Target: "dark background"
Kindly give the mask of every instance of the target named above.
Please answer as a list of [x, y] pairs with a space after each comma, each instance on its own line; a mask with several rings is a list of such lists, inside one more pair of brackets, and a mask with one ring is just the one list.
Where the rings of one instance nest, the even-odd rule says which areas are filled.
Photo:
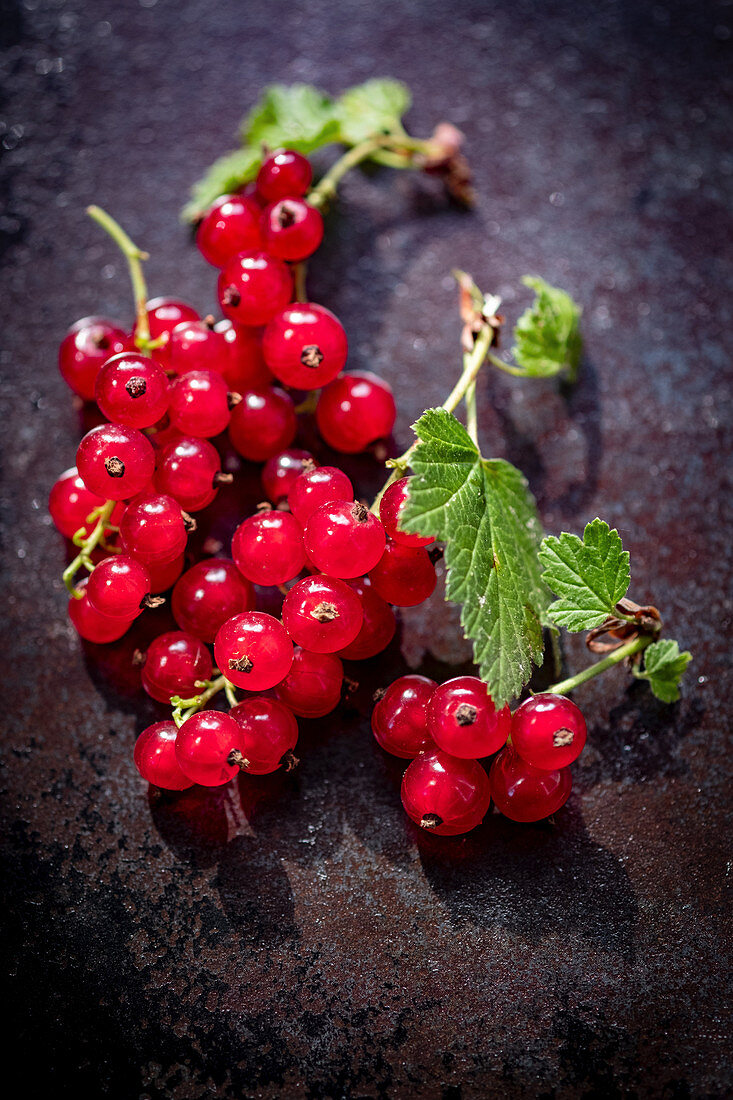
[[[2, 384], [4, 631], [3, 783], [7, 998], [14, 1022], [3, 1076], [52, 1095], [196, 1098], [204, 1095], [349, 1097], [722, 1096], [728, 1089], [725, 923], [728, 695], [721, 684], [730, 650], [729, 537], [725, 525], [730, 369], [731, 125], [731, 3], [559, 2], [343, 3], [3, 0], [2, 11]], [[373, 75], [400, 76], [415, 94], [407, 125], [421, 135], [445, 117], [464, 129], [479, 198], [474, 214], [447, 205], [436, 182], [386, 173], [350, 177], [309, 280], [311, 295], [336, 310], [350, 334], [352, 367], [374, 367], [394, 385], [400, 410], [395, 444], [401, 451], [418, 412], [443, 398], [458, 367], [456, 293], [448, 272], [458, 265], [501, 294], [510, 324], [527, 301], [518, 278], [533, 271], [567, 288], [583, 305], [586, 357], [579, 386], [567, 399], [553, 385], [488, 377], [479, 386], [484, 453], [508, 456], [528, 472], [548, 531], [577, 530], [597, 513], [619, 527], [632, 559], [632, 596], [659, 605], [672, 635], [696, 654], [679, 705], [664, 707], [618, 671], [577, 692], [589, 720], [589, 746], [575, 769], [575, 791], [553, 826], [516, 826], [495, 815], [464, 841], [417, 836], [399, 807], [399, 770], [374, 744], [368, 729], [369, 691], [410, 664], [446, 678], [465, 654], [440, 601], [404, 615], [401, 638], [362, 678], [355, 703], [327, 722], [303, 724], [300, 773], [167, 800], [150, 799], [131, 762], [134, 737], [160, 711], [136, 691], [127, 645], [83, 648], [67, 621], [61, 574], [65, 547], [45, 514], [49, 485], [73, 460], [82, 422], [56, 369], [56, 349], [68, 323], [95, 311], [131, 319], [125, 264], [83, 211], [92, 200], [108, 208], [149, 252], [150, 292], [179, 294], [205, 311], [214, 307], [214, 279], [176, 218], [190, 184], [233, 140], [239, 119], [267, 82], [306, 80], [334, 92]], [[211, 521], [225, 535], [259, 492], [251, 470]], [[364, 494], [380, 481], [374, 461], [351, 465]], [[585, 659], [579, 641], [567, 647], [570, 669]]]

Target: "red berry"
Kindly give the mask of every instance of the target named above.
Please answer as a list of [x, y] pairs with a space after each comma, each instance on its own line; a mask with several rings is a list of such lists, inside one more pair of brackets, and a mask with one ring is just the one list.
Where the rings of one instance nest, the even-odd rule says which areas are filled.
[[426, 550], [422, 547], [413, 548], [400, 545], [388, 539], [384, 553], [377, 564], [368, 574], [376, 592], [384, 599], [393, 605], [405, 607], [418, 605], [428, 598], [436, 587], [436, 577], [435, 568]]
[[553, 814], [567, 801], [573, 786], [569, 768], [550, 771], [534, 768], [521, 759], [508, 744], [496, 757], [490, 771], [491, 795], [499, 811], [512, 820], [520, 822], [531, 822], [540, 820]]
[[470, 831], [482, 821], [489, 809], [490, 799], [489, 779], [482, 766], [475, 760], [460, 759], [440, 751], [421, 753], [410, 763], [403, 777], [401, 794], [405, 810], [415, 823], [438, 835], [456, 835]]
[[150, 427], [163, 417], [168, 409], [169, 397], [169, 385], [164, 371], [153, 359], [135, 352], [125, 352], [109, 358], [98, 372], [95, 387], [95, 396], [98, 407], [110, 422], [133, 428]]
[[160, 635], [149, 645], [142, 670], [142, 681], [144, 689], [152, 698], [164, 703], [170, 703], [170, 698], [177, 695], [184, 699], [194, 697], [200, 690], [195, 684], [211, 679], [212, 665], [209, 653], [202, 641], [190, 634], [180, 631], [171, 631]]
[[417, 547], [426, 546], [433, 542], [433, 538], [403, 532], [399, 527], [400, 517], [407, 500], [408, 488], [411, 478], [403, 477], [388, 487], [381, 499], [379, 509], [379, 514], [388, 536], [397, 544], [408, 547]]
[[185, 436], [170, 443], [160, 452], [154, 479], [155, 488], [160, 492], [174, 498], [184, 511], [191, 512], [203, 509], [217, 496], [219, 482], [224, 480], [221, 471], [221, 461], [218, 451], [208, 440]]
[[262, 343], [263, 354], [268, 367], [283, 384], [299, 389], [310, 390], [322, 387], [336, 378], [347, 359], [347, 339], [343, 327], [333, 313], [319, 305], [297, 303], [288, 306], [275, 316], [265, 328]]
[[87, 488], [105, 499], [129, 499], [144, 489], [153, 477], [155, 462], [153, 447], [148, 440], [139, 430], [110, 424], [103, 424], [90, 430], [81, 440], [77, 453], [77, 469]]
[[184, 434], [200, 438], [211, 438], [225, 430], [230, 420], [229, 395], [227, 384], [221, 375], [212, 370], [189, 371], [175, 379], [170, 390], [169, 416], [171, 424]]
[[270, 204], [261, 214], [261, 225], [265, 248], [268, 253], [288, 262], [297, 262], [307, 259], [322, 243], [324, 232], [323, 219], [318, 209], [299, 198], [287, 197]]
[[363, 610], [358, 596], [341, 580], [320, 575], [305, 577], [289, 590], [282, 607], [282, 618], [285, 628], [296, 643], [313, 652], [320, 653], [331, 653], [341, 649], [357, 637], [363, 618]]
[[172, 593], [171, 606], [175, 620], [182, 630], [208, 643], [213, 643], [219, 628], [229, 619], [236, 615], [254, 608], [255, 598], [251, 584], [242, 576], [233, 562], [224, 559], [212, 558], [197, 563], [183, 574], [177, 581]]
[[331, 653], [313, 653], [297, 645], [294, 650], [293, 663], [288, 674], [276, 688], [277, 697], [297, 715], [308, 718], [319, 718], [329, 713], [340, 703], [343, 680], [343, 667], [339, 658]]
[[298, 740], [298, 729], [297, 722], [292, 712], [278, 700], [254, 695], [231, 709], [230, 716], [240, 725], [242, 734], [241, 751], [243, 759], [239, 767], [251, 774], [269, 774], [284, 766], [288, 769], [294, 765], [292, 754]]
[[270, 154], [263, 162], [258, 173], [256, 183], [257, 191], [265, 201], [272, 202], [291, 196], [304, 196], [309, 189], [312, 179], [312, 168], [307, 158], [301, 154], [292, 150], [280, 149]]
[[292, 579], [301, 571], [305, 563], [302, 527], [289, 512], [268, 510], [256, 514], [243, 521], [236, 530], [232, 539], [232, 556], [239, 571], [251, 582], [263, 586], [283, 584]]
[[123, 619], [128, 622], [140, 614], [144, 606], [144, 598], [150, 594], [150, 575], [144, 564], [126, 555], [122, 554], [106, 558], [97, 564], [88, 579], [87, 594], [90, 603], [98, 612], [111, 618]]
[[301, 523], [305, 525], [317, 509], [322, 505], [338, 501], [353, 502], [354, 496], [353, 486], [346, 474], [336, 467], [326, 466], [306, 470], [294, 479], [288, 493], [288, 503], [291, 510]]
[[[196, 321], [201, 319], [196, 310], [185, 302], [169, 297], [161, 296], [147, 302], [148, 320], [151, 340], [156, 340], [165, 335], [169, 338], [175, 327], [185, 321]], [[168, 341], [154, 351], [154, 357], [167, 368], [169, 360]]]
[[120, 522], [120, 536], [125, 552], [145, 563], [157, 561], [171, 561], [179, 556], [185, 548], [187, 540], [187, 530], [186, 519], [177, 501], [164, 494], [146, 494], [138, 497], [129, 504]]
[[436, 751], [436, 747], [426, 728], [426, 708], [437, 686], [433, 680], [423, 676], [410, 674], [400, 677], [392, 683], [374, 708], [371, 720], [372, 729], [376, 739], [385, 750], [404, 759], [413, 758], [422, 752]]
[[396, 631], [396, 622], [393, 610], [374, 590], [368, 577], [363, 577], [345, 581], [360, 598], [363, 610], [363, 622], [359, 633], [354, 641], [339, 651], [339, 657], [350, 660], [361, 660], [369, 658], [383, 651], [393, 639]]
[[151, 586], [150, 590], [152, 594], [158, 594], [167, 590], [178, 580], [184, 570], [184, 555], [182, 554], [171, 561], [146, 563], [150, 578]]
[[122, 620], [118, 618], [111, 618], [98, 612], [89, 602], [87, 591], [88, 577], [84, 577], [74, 586], [83, 593], [81, 598], [70, 597], [68, 605], [69, 615], [73, 626], [81, 637], [91, 642], [98, 643], [106, 643], [118, 640], [127, 630], [131, 624], [132, 620]]
[[368, 572], [379, 562], [385, 548], [385, 533], [380, 521], [363, 505], [357, 502], [336, 501], [321, 506], [312, 514], [305, 528], [304, 542], [307, 555], [322, 572], [341, 578], [352, 578]]
[[242, 393], [242, 401], [233, 408], [229, 428], [229, 436], [233, 446], [243, 457], [251, 461], [265, 461], [290, 445], [296, 434], [297, 422], [292, 399], [283, 391], [277, 388]]
[[268, 499], [275, 505], [286, 499], [292, 485], [304, 470], [315, 466], [315, 460], [310, 452], [296, 448], [290, 448], [267, 460], [261, 475], [264, 492]]
[[272, 375], [265, 363], [261, 345], [261, 339], [256, 330], [237, 324], [227, 318], [215, 324], [215, 333], [221, 337], [226, 348], [223, 373], [230, 390], [241, 394], [247, 391], [267, 388], [273, 381]]
[[508, 707], [496, 710], [485, 683], [476, 677], [462, 676], [447, 681], [438, 687], [432, 698], [427, 711], [428, 730], [436, 744], [444, 751], [458, 757], [475, 759], [490, 755], [498, 751], [506, 742], [511, 723], [511, 715]]
[[293, 647], [284, 627], [278, 620], [268, 614], [251, 611], [234, 616], [221, 626], [217, 634], [214, 647], [217, 666], [226, 677], [237, 686], [252, 691], [263, 691], [275, 686], [287, 675], [293, 660]]
[[369, 372], [354, 372], [339, 376], [322, 391], [316, 410], [316, 421], [321, 436], [330, 447], [342, 453], [360, 453], [376, 440], [390, 436], [394, 425], [396, 409], [391, 389], [383, 380]]
[[59, 369], [62, 376], [71, 389], [85, 401], [94, 401], [97, 374], [107, 359], [129, 348], [131, 341], [129, 335], [116, 323], [105, 318], [94, 316], [80, 319], [70, 329], [59, 347]]
[[511, 727], [511, 743], [516, 753], [527, 763], [538, 769], [552, 771], [566, 767], [575, 761], [583, 750], [586, 740], [586, 724], [580, 709], [567, 697], [550, 693], [540, 693], [523, 702], [513, 716]]
[[219, 276], [218, 285], [219, 302], [226, 316], [243, 325], [257, 326], [267, 324], [292, 298], [292, 277], [285, 262], [260, 251], [243, 251], [229, 260]]
[[202, 710], [187, 719], [179, 729], [175, 744], [176, 759], [182, 772], [193, 782], [206, 786], [220, 786], [230, 781], [240, 770], [239, 764], [230, 762], [230, 755], [241, 753], [243, 741], [242, 730], [238, 723], [228, 714], [212, 710]]
[[223, 267], [232, 256], [242, 251], [259, 250], [263, 247], [260, 221], [261, 210], [257, 202], [242, 195], [223, 195], [214, 202], [200, 222], [196, 234], [196, 245], [206, 261], [216, 267]]
[[138, 736], [134, 749], [134, 762], [142, 778], [147, 782], [162, 789], [171, 790], [183, 790], [192, 786], [193, 782], [181, 770], [176, 757], [175, 748], [178, 729], [173, 721], [162, 721], [149, 726]]
[[223, 374], [229, 362], [229, 349], [223, 332], [217, 330], [212, 318], [205, 320], [185, 321], [176, 326], [171, 333], [167, 349], [168, 360], [167, 367], [178, 375], [194, 370], [214, 371]]
[[[86, 536], [93, 530], [94, 523], [87, 523], [87, 517], [92, 511], [105, 503], [104, 499], [87, 489], [76, 468], [72, 467], [61, 474], [52, 487], [49, 497], [49, 512], [58, 531], [67, 538], [71, 538], [77, 531], [83, 528]], [[116, 523], [112, 516], [110, 522]]]

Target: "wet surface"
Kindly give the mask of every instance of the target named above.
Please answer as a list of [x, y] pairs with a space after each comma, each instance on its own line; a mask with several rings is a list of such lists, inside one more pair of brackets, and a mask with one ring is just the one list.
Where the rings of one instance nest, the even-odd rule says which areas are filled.
[[[205, 1095], [350, 1097], [719, 1096], [731, 1088], [726, 1046], [728, 703], [720, 680], [729, 665], [730, 602], [726, 459], [730, 454], [730, 206], [733, 165], [729, 143], [731, 7], [723, 3], [557, 3], [551, 16], [534, 3], [427, 3], [258, 4], [157, 1], [98, 3], [1, 3], [2, 393], [5, 714], [3, 719], [4, 949], [14, 1021], [11, 1074], [54, 1094], [193, 1099]], [[150, 795], [132, 765], [133, 738], [161, 710], [141, 694], [129, 657], [137, 636], [108, 647], [81, 646], [67, 622], [60, 575], [66, 549], [44, 512], [50, 483], [72, 460], [82, 426], [54, 363], [65, 326], [89, 312], [131, 319], [123, 262], [83, 213], [91, 200], [108, 208], [152, 255], [147, 270], [151, 292], [181, 295], [205, 312], [214, 306], [214, 279], [176, 218], [189, 184], [232, 140], [240, 117], [267, 81], [311, 80], [333, 91], [380, 72], [403, 77], [415, 93], [408, 125], [421, 134], [446, 117], [464, 129], [476, 175], [478, 209], [467, 215], [446, 204], [434, 181], [383, 174], [349, 179], [310, 278], [310, 294], [339, 313], [351, 338], [351, 367], [373, 367], [394, 385], [399, 407], [396, 446], [424, 406], [442, 400], [457, 357], [459, 327], [449, 269], [460, 266], [500, 294], [510, 323], [527, 301], [518, 278], [532, 271], [566, 287], [584, 305], [585, 364], [574, 394], [493, 376], [479, 383], [483, 451], [511, 458], [528, 473], [548, 531], [577, 530], [597, 513], [618, 526], [632, 557], [632, 597], [659, 605], [674, 637], [696, 654], [681, 703], [666, 708], [618, 672], [581, 689], [590, 732], [570, 802], [552, 825], [518, 826], [495, 815], [463, 841], [418, 836], [399, 808], [400, 769], [372, 741], [366, 717], [372, 688], [410, 666], [446, 678], [467, 655], [439, 600], [406, 613], [393, 646], [366, 669], [354, 699], [331, 719], [302, 724], [299, 772], [176, 797]], [[216, 506], [206, 529], [222, 540], [261, 494], [251, 467]], [[359, 459], [346, 465], [365, 495], [380, 483], [376, 463]], [[166, 629], [167, 611], [150, 613], [142, 633]], [[580, 667], [582, 642], [566, 645], [568, 667]]]

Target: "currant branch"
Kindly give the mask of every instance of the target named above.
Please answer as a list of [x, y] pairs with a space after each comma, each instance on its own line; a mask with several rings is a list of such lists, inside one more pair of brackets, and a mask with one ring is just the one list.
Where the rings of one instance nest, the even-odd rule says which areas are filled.
[[110, 529], [109, 520], [117, 501], [109, 500], [91, 512], [87, 519], [90, 523], [96, 518], [95, 526], [88, 536], [84, 537], [84, 528], [80, 528], [73, 537], [74, 544], [80, 547], [79, 553], [66, 568], [62, 575], [65, 585], [71, 596], [77, 599], [81, 599], [83, 594], [75, 586], [75, 577], [81, 568], [85, 568], [91, 572], [94, 567], [91, 561], [91, 553], [97, 546], [103, 542], [105, 531]]

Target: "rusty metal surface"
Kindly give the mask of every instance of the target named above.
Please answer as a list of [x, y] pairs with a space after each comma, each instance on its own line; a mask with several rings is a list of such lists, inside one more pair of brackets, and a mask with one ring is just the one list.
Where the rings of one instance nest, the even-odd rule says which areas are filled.
[[[729, 663], [730, 602], [726, 462], [730, 455], [730, 183], [730, 6], [721, 3], [535, 2], [250, 3], [167, 0], [5, 3], [2, 11], [2, 388], [4, 616], [3, 943], [14, 1024], [9, 1068], [41, 1092], [105, 1097], [300, 1096], [357, 1097], [720, 1096], [731, 1088], [726, 1048], [727, 698], [721, 682]], [[160, 711], [137, 688], [127, 646], [82, 647], [67, 624], [60, 576], [65, 548], [44, 514], [53, 477], [72, 462], [81, 425], [54, 363], [65, 325], [89, 312], [131, 316], [124, 264], [82, 213], [90, 200], [106, 206], [153, 255], [147, 271], [153, 292], [179, 294], [206, 310], [214, 306], [214, 280], [176, 219], [189, 182], [230, 143], [243, 110], [272, 79], [314, 81], [334, 91], [376, 73], [402, 76], [414, 90], [410, 128], [425, 133], [444, 116], [464, 128], [476, 174], [479, 206], [468, 216], [446, 205], [432, 182], [387, 175], [351, 179], [313, 272], [310, 292], [341, 315], [351, 339], [351, 366], [371, 366], [393, 382], [400, 410], [397, 445], [422, 407], [441, 400], [457, 360], [458, 321], [448, 271], [458, 265], [503, 295], [511, 318], [525, 302], [511, 290], [528, 270], [567, 287], [585, 306], [586, 361], [575, 393], [493, 377], [480, 383], [481, 433], [485, 452], [508, 456], [529, 474], [548, 531], [575, 530], [598, 513], [619, 527], [632, 556], [634, 598], [656, 604], [695, 660], [681, 703], [667, 708], [614, 673], [577, 695], [589, 718], [589, 747], [575, 770], [575, 792], [553, 828], [515, 826], [496, 816], [462, 842], [417, 836], [399, 808], [399, 768], [372, 743], [366, 715], [372, 687], [410, 665], [447, 676], [460, 654], [455, 620], [445, 621], [440, 602], [404, 615], [399, 640], [365, 672], [354, 703], [327, 721], [303, 724], [300, 773], [171, 799], [150, 799], [131, 762], [135, 733]], [[259, 492], [253, 470], [215, 511], [211, 529], [225, 535]], [[378, 485], [375, 465], [352, 463], [362, 493]], [[584, 656], [575, 643], [566, 652], [571, 666]]]

